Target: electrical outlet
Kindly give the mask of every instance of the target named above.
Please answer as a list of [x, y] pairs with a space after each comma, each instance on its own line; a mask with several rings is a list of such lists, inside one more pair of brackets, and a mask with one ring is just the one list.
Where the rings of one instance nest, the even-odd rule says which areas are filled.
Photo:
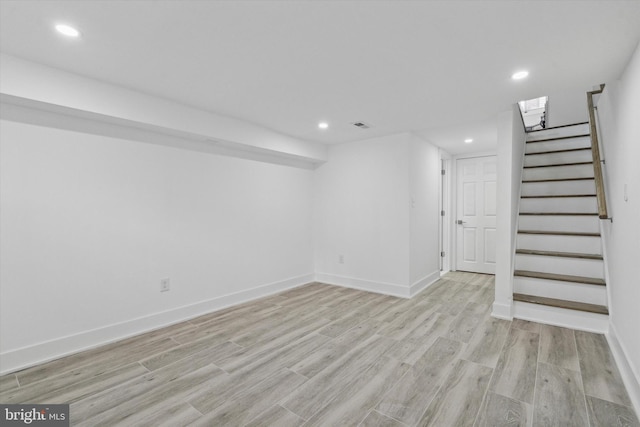
[[170, 280], [169, 278], [165, 278], [160, 280], [160, 290], [161, 292], [165, 292], [170, 290]]
[[344, 264], [344, 255], [340, 254], [338, 257], [338, 263], [343, 264]]

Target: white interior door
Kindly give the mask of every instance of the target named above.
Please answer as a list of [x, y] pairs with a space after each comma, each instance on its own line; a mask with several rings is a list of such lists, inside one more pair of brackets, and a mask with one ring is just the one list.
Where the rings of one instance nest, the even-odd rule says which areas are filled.
[[496, 238], [496, 156], [472, 158], [456, 160], [457, 180], [457, 186], [456, 269], [466, 271], [491, 274], [495, 274]]

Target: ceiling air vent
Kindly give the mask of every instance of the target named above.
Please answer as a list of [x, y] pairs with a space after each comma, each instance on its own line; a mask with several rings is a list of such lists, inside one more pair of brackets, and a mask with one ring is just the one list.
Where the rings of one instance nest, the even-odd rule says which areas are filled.
[[352, 125], [361, 129], [368, 129], [371, 127], [370, 125], [363, 122], [353, 122]]

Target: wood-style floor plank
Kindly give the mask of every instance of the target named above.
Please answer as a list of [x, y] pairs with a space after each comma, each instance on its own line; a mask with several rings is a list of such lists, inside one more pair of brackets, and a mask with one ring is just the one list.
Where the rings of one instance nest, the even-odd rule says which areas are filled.
[[360, 423], [358, 427], [404, 427], [405, 424], [381, 414], [376, 411], [371, 411], [364, 420]]
[[0, 393], [5, 392], [18, 387], [19, 386], [16, 375], [14, 374], [7, 374], [9, 375], [0, 376]]
[[[311, 332], [316, 330], [328, 323], [328, 319], [313, 319], [315, 320], [301, 321], [293, 325], [289, 324], [280, 328], [281, 334], [266, 342], [261, 341], [249, 347], [246, 347], [228, 357], [216, 362], [216, 364], [228, 372], [232, 373], [245, 368], [249, 364], [263, 358], [268, 357], [274, 358], [279, 353], [287, 350], [295, 342], [300, 339], [308, 338]], [[327, 337], [322, 336], [328, 341]]]
[[453, 366], [457, 356], [460, 352], [462, 347], [461, 343], [440, 337], [423, 356], [424, 363], [410, 369], [389, 392], [376, 407], [376, 411], [409, 425], [414, 425], [420, 418], [440, 387], [445, 377]]
[[45, 384], [37, 383], [14, 389], [0, 395], [0, 402], [7, 403], [33, 402], [54, 404], [71, 403], [82, 398], [109, 388], [149, 372], [137, 362], [132, 363], [107, 372], [76, 381], [72, 376], [78, 371], [72, 371], [70, 375], [60, 375]]
[[191, 425], [204, 427], [213, 426], [243, 426], [278, 402], [283, 395], [307, 381], [307, 378], [285, 368], [283, 368], [256, 385], [250, 387], [235, 395], [233, 399], [228, 400], [214, 411], [202, 417]]
[[422, 426], [449, 426], [453, 427], [473, 425], [480, 407], [493, 370], [484, 366], [463, 360], [459, 360], [456, 364], [417, 425]]
[[[51, 364], [60, 365], [60, 371], [49, 372], [50, 376], [46, 381], [40, 381], [37, 385], [29, 380], [23, 385], [23, 380], [19, 374], [18, 378], [22, 387], [0, 394], [0, 401], [10, 403], [27, 402], [40, 396], [45, 396], [49, 393], [90, 379], [99, 377], [118, 368], [122, 368], [151, 353], [165, 351], [176, 346], [175, 342], [168, 338], [133, 347], [136, 351], [140, 351], [139, 355], [135, 353], [119, 354], [117, 358], [108, 358], [102, 353], [96, 354], [96, 363], [82, 364], [78, 369], [67, 370], [71, 365], [66, 365], [62, 362], [55, 361], [48, 363], [49, 367], [42, 371], [35, 370], [37, 376], [42, 375], [44, 371], [49, 371]], [[34, 379], [30, 374], [25, 374], [25, 378]]]
[[582, 387], [582, 383], [579, 373], [575, 371], [544, 363], [538, 363], [537, 386], [535, 395], [534, 412], [534, 425], [546, 426], [581, 427], [589, 425], [585, 403], [585, 398]]
[[[175, 381], [192, 372], [206, 367], [212, 364], [207, 350], [167, 366], [122, 383], [109, 389], [99, 391], [92, 395], [71, 404], [71, 422], [75, 424], [97, 414], [116, 408], [132, 399], [142, 396]], [[213, 378], [217, 378], [220, 373], [215, 369]]]
[[159, 354], [150, 357], [140, 362], [144, 367], [151, 371], [155, 370], [168, 365], [174, 362], [208, 349], [212, 347], [216, 349], [220, 348], [223, 352], [231, 346], [237, 349], [238, 345], [228, 343], [223, 335], [215, 335], [192, 343], [178, 346]]
[[549, 325], [541, 325], [540, 332], [540, 350], [539, 361], [551, 364], [572, 370], [579, 371], [580, 367], [578, 359], [575, 336], [573, 330]]
[[505, 320], [494, 318], [487, 315], [484, 320], [480, 324], [471, 338], [465, 351], [462, 357], [467, 360], [487, 366], [495, 368], [506, 339], [510, 326], [510, 322]]
[[406, 372], [410, 366], [394, 359], [383, 356], [376, 361], [367, 371], [356, 377], [347, 385], [337, 392], [331, 402], [313, 415], [305, 425], [310, 427], [314, 426], [318, 427], [331, 425], [340, 426], [358, 425], [364, 418], [366, 414], [382, 397]]
[[446, 333], [454, 317], [445, 314], [435, 313], [433, 317], [426, 319], [424, 324], [417, 328], [416, 331], [421, 331], [420, 335], [410, 335], [399, 342], [389, 353], [390, 356], [409, 364], [414, 364], [418, 362], [422, 356], [433, 344], [438, 338]]
[[483, 403], [474, 427], [513, 427], [517, 426], [526, 427], [531, 427], [533, 423], [532, 405], [491, 392], [488, 392]]
[[374, 336], [383, 323], [373, 319], [368, 319], [327, 344], [320, 349], [312, 353], [291, 367], [292, 370], [309, 378], [313, 377], [357, 346], [366, 340]]
[[626, 391], [625, 387], [604, 335], [595, 334], [581, 331], [575, 331], [578, 354], [584, 387], [585, 393], [591, 396], [626, 406], [631, 406], [631, 402]]
[[365, 372], [390, 348], [394, 345], [395, 341], [385, 337], [374, 336], [337, 360], [296, 390], [282, 402], [282, 406], [306, 420], [330, 403], [338, 392]]
[[202, 414], [190, 405], [179, 400], [169, 400], [171, 401], [155, 404], [127, 418], [126, 424], [131, 426], [140, 427], [167, 427], [186, 426], [200, 418]]
[[339, 336], [366, 319], [368, 317], [363, 314], [357, 312], [350, 315], [341, 318], [329, 324], [318, 331], [319, 334], [325, 335], [332, 338], [335, 338]]
[[379, 332], [380, 334], [400, 341], [408, 336], [426, 320], [430, 318], [434, 313], [433, 307], [431, 307], [424, 303], [420, 303], [408, 310], [403, 314], [397, 317]]
[[72, 426], [152, 426], [213, 425], [288, 426], [314, 425], [393, 426], [494, 426], [531, 425], [639, 426], [604, 336], [538, 324], [522, 320], [506, 321], [489, 316], [494, 293], [494, 276], [460, 272], [448, 273], [412, 299], [406, 299], [317, 283], [312, 283], [123, 340], [0, 377], [0, 401], [20, 403], [69, 403]]
[[270, 427], [274, 426], [283, 427], [297, 427], [303, 425], [305, 421], [301, 418], [279, 405], [275, 405], [258, 416], [252, 421], [245, 426], [250, 427]]
[[297, 341], [282, 348], [270, 352], [255, 360], [249, 362], [219, 383], [201, 393], [197, 393], [187, 401], [204, 414], [211, 412], [242, 391], [264, 380], [274, 372], [291, 365], [309, 353], [319, 348], [328, 341], [328, 337], [316, 334], [304, 336]]
[[124, 424], [135, 425], [134, 420], [138, 417], [140, 412], [149, 408], [156, 407], [162, 407], [182, 400], [196, 389], [203, 386], [208, 382], [220, 376], [226, 375], [223, 371], [213, 365], [209, 365], [202, 368], [179, 377], [160, 386], [154, 388], [142, 395], [138, 395], [107, 410], [89, 417], [81, 422], [75, 423], [72, 412], [72, 421], [74, 426], [83, 427], [88, 427], [100, 425], [112, 425]]
[[109, 345], [55, 360], [41, 365], [26, 369], [17, 373], [18, 380], [21, 386], [44, 380], [49, 380], [54, 377], [73, 371], [84, 373], [72, 376], [78, 379], [93, 375], [97, 372], [101, 372], [136, 361], [167, 350], [178, 345], [175, 341], [165, 337], [154, 339], [144, 335]]
[[491, 383], [490, 390], [498, 394], [528, 403], [533, 403], [534, 389], [536, 382], [536, 367], [538, 355], [539, 334], [525, 331], [520, 329], [511, 328], [504, 348], [498, 361]]
[[590, 396], [586, 396], [587, 406], [590, 424], [593, 427], [640, 427], [640, 423], [636, 415], [631, 407], [625, 406]]
[[477, 329], [485, 315], [488, 311], [488, 307], [474, 302], [469, 302], [452, 323], [446, 337], [466, 343], [468, 343], [476, 329]]
[[520, 319], [514, 319], [512, 322], [512, 328], [514, 328], [526, 331], [535, 333], [539, 333], [541, 324], [534, 322], [529, 321]]

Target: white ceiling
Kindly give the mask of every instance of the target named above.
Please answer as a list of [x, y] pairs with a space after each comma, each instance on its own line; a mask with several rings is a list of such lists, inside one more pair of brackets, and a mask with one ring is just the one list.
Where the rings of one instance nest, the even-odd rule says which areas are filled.
[[[6, 53], [221, 114], [239, 118], [300, 138], [329, 144], [412, 130], [454, 154], [495, 148], [495, 116], [516, 101], [549, 94], [552, 108], [555, 94], [582, 93], [595, 85], [618, 78], [640, 38], [640, 1], [216, 1], [97, 1], [1, 1], [0, 6], [0, 50]], [[83, 34], [79, 40], [66, 40], [51, 30], [54, 22], [73, 23]], [[509, 76], [518, 69], [529, 69], [530, 78], [514, 83]], [[349, 125], [355, 121], [365, 121], [374, 127], [365, 131]], [[329, 121], [331, 128], [321, 132], [316, 125], [321, 120]], [[472, 137], [477, 141], [466, 146], [461, 139]]]

